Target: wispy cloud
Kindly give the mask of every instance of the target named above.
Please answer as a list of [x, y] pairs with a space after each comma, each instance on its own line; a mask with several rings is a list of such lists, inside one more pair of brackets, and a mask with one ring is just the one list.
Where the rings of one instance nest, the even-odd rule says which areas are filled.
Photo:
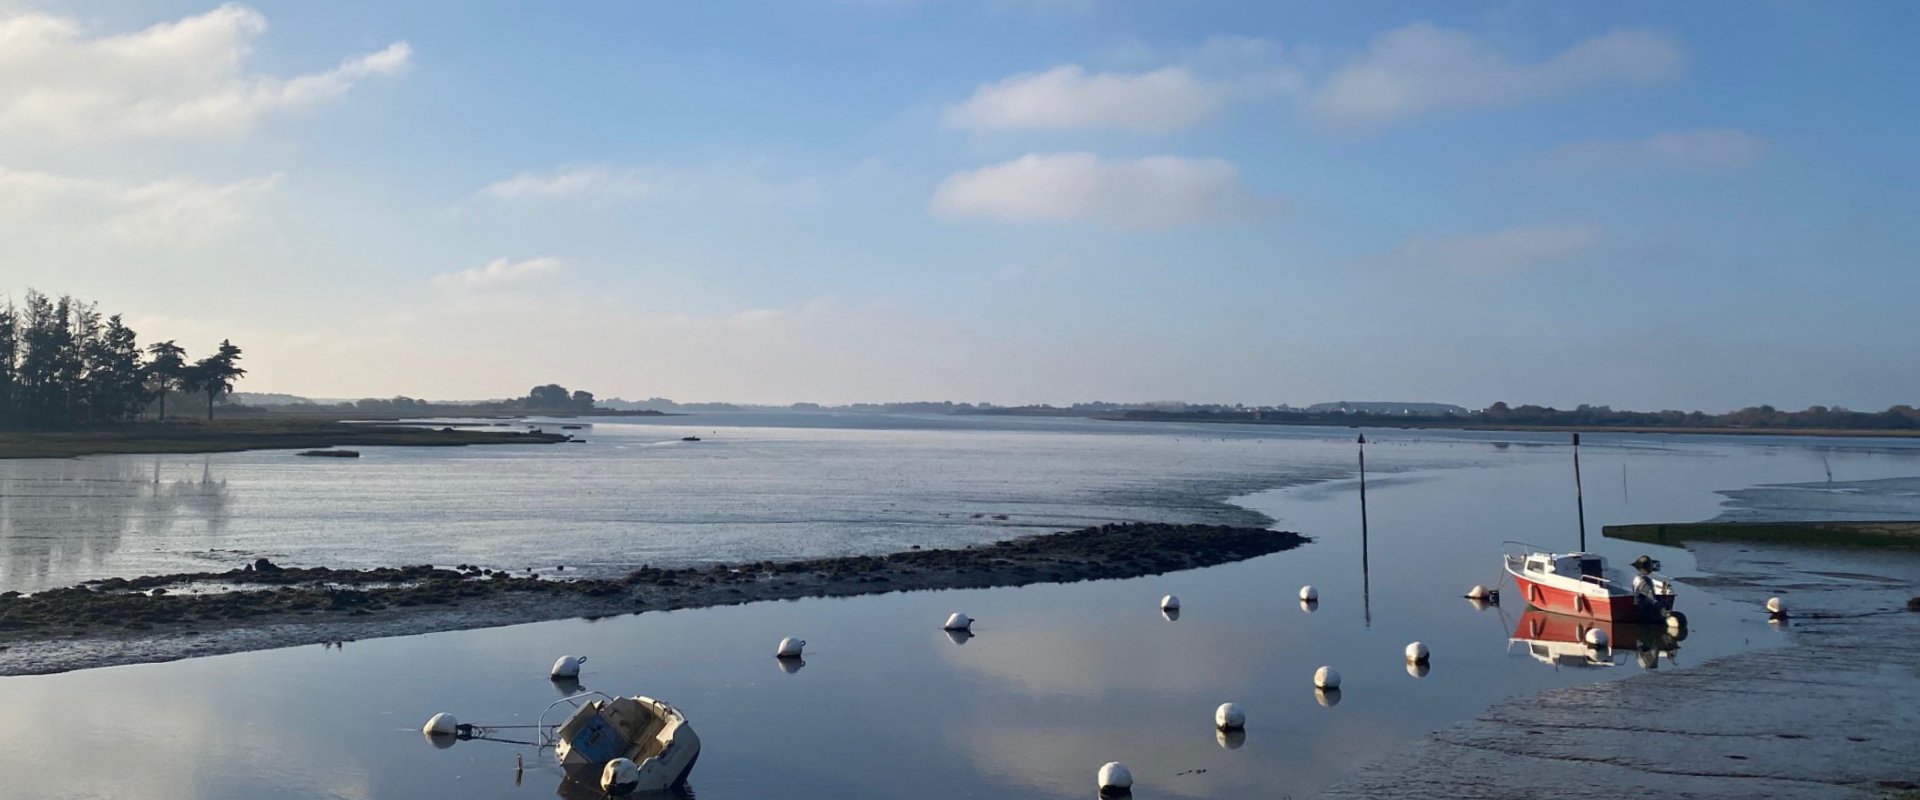
[[1553, 225], [1462, 235], [1417, 237], [1409, 240], [1396, 250], [1395, 259], [1413, 264], [1438, 266], [1464, 276], [1487, 277], [1510, 274], [1566, 262], [1585, 254], [1599, 242], [1599, 232], [1590, 227], [1579, 225]]
[[212, 183], [180, 177], [144, 182], [124, 182], [0, 166], [0, 219], [94, 231], [122, 243], [146, 247], [189, 248], [208, 245], [251, 219], [253, 207], [278, 184], [277, 174], [224, 183]]
[[539, 257], [518, 261], [513, 261], [503, 258], [495, 260], [481, 267], [437, 275], [431, 280], [434, 285], [443, 289], [473, 291], [486, 291], [517, 287], [553, 276], [563, 268], [563, 262], [554, 257]]
[[1668, 168], [1705, 172], [1737, 170], [1756, 163], [1767, 151], [1767, 143], [1758, 136], [1735, 129], [1703, 129], [1690, 131], [1664, 132], [1640, 139], [1596, 140], [1570, 143], [1556, 148], [1547, 155], [1548, 161], [1556, 165], [1611, 170], [1630, 170]]
[[1182, 66], [1137, 73], [1090, 73], [1078, 65], [1065, 65], [980, 86], [968, 100], [945, 108], [942, 121], [946, 126], [981, 131], [1032, 129], [1049, 130], [1104, 128], [1166, 134], [1192, 127], [1215, 115], [1225, 103], [1226, 94], [1222, 88], [1200, 80]]
[[1233, 222], [1248, 218], [1260, 204], [1240, 182], [1237, 168], [1227, 161], [1211, 158], [1194, 159], [1169, 156], [1110, 160], [1088, 153], [1030, 154], [1015, 160], [949, 176], [940, 184], [929, 205], [935, 214], [947, 217], [980, 217], [1016, 220], [1085, 220], [1124, 228], [1161, 228], [1195, 224]]
[[561, 199], [587, 196], [631, 198], [648, 196], [658, 191], [660, 184], [658, 179], [649, 177], [636, 170], [617, 170], [600, 166], [567, 167], [547, 172], [524, 172], [484, 187], [479, 193], [482, 197], [503, 201], [533, 199]]
[[1335, 71], [1308, 96], [1307, 109], [1317, 117], [1336, 124], [1371, 126], [1429, 113], [1460, 109], [1501, 107], [1557, 97], [1595, 86], [1654, 83], [1677, 76], [1686, 68], [1687, 54], [1671, 34], [1655, 29], [1618, 29], [1580, 42], [1546, 60], [1522, 63], [1496, 50], [1466, 32], [1415, 23], [1377, 36], [1365, 52]]
[[402, 73], [410, 64], [412, 52], [407, 42], [396, 42], [376, 52], [349, 57], [330, 70], [288, 77], [259, 74], [246, 68], [254, 43], [266, 30], [266, 19], [254, 9], [227, 4], [210, 12], [119, 35], [90, 35], [75, 18], [32, 12], [0, 17], [0, 132], [29, 135], [52, 141], [88, 141], [155, 138], [230, 138], [245, 134], [270, 115], [308, 108], [341, 96], [365, 78]]

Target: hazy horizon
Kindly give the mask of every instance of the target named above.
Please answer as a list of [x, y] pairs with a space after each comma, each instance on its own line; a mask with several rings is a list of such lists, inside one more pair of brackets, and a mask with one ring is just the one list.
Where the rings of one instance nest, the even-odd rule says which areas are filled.
[[838, 0], [722, 4], [521, 6], [0, 0], [0, 292], [71, 293], [124, 316], [145, 342], [175, 338], [197, 357], [227, 337], [245, 349], [243, 391], [325, 397], [501, 398], [552, 381], [607, 397], [832, 404], [932, 397], [1010, 405], [1174, 397], [1189, 403], [1305, 404], [1344, 398], [1721, 411], [1747, 406], [1881, 408], [1920, 401], [1911, 305], [1920, 292], [1920, 161], [1912, 156], [1920, 73], [1910, 48], [1920, 8], [1906, 5], [1175, 4], [1102, 0]]

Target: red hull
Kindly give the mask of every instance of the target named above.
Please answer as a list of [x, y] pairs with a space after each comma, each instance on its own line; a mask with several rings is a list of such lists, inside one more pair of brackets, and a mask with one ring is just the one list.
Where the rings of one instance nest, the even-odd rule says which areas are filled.
[[1662, 610], [1661, 606], [1638, 603], [1634, 595], [1589, 595], [1532, 581], [1514, 574], [1514, 579], [1523, 597], [1533, 607], [1554, 613], [1600, 620], [1627, 622], [1658, 622]]

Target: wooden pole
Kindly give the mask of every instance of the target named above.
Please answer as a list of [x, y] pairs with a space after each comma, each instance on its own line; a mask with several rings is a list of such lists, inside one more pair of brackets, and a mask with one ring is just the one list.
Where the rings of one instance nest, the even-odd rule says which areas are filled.
[[1580, 542], [1580, 549], [1583, 553], [1586, 549], [1586, 533], [1584, 521], [1584, 502], [1581, 484], [1579, 454], [1579, 446], [1580, 438], [1578, 433], [1573, 433], [1572, 438], [1574, 471], [1576, 482], [1576, 499], [1578, 514]]
[[1371, 618], [1370, 603], [1369, 538], [1366, 497], [1364, 447], [1366, 441], [1363, 433], [1358, 436], [1358, 449], [1360, 504], [1362, 516], [1362, 555], [1363, 577], [1363, 614], [1365, 624], [1370, 627]]

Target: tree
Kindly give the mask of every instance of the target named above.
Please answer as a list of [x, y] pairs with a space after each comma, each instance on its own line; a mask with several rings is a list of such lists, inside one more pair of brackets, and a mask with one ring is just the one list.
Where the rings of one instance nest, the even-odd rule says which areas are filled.
[[584, 390], [577, 390], [571, 393], [571, 401], [579, 410], [590, 410], [594, 407], [595, 397], [592, 393]]
[[208, 397], [208, 420], [213, 419], [213, 406], [219, 396], [233, 392], [233, 382], [244, 376], [248, 371], [237, 366], [242, 350], [227, 340], [223, 340], [215, 354], [196, 362], [190, 370], [190, 381], [195, 390], [205, 392]]
[[0, 306], [0, 425], [15, 420], [15, 366], [18, 348], [16, 321], [17, 316], [9, 300], [4, 306]]
[[527, 398], [527, 403], [530, 407], [550, 409], [563, 408], [569, 404], [570, 394], [564, 387], [557, 384], [550, 384], [531, 388]]
[[148, 384], [159, 397], [159, 419], [165, 421], [167, 396], [172, 390], [183, 389], [189, 367], [185, 360], [185, 350], [177, 345], [173, 339], [149, 345], [148, 352], [152, 357], [147, 367]]

